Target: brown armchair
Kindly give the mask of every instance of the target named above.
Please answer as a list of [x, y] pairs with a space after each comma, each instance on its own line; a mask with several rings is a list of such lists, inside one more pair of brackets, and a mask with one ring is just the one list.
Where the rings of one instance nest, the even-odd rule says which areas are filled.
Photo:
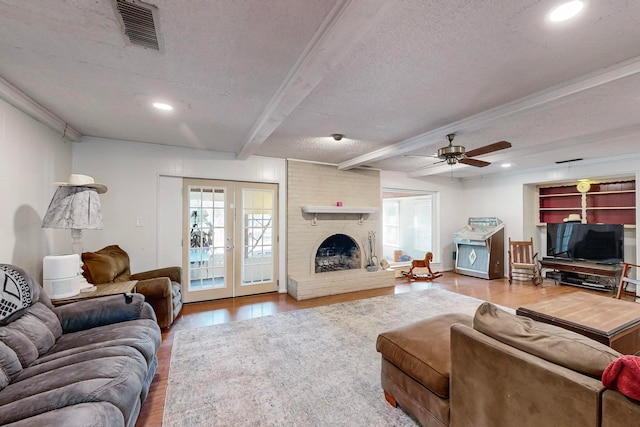
[[130, 273], [130, 260], [128, 254], [117, 245], [110, 245], [96, 252], [86, 252], [82, 253], [83, 269], [83, 274], [89, 283], [95, 284], [119, 282], [133, 280], [137, 280], [136, 292], [144, 295], [146, 300], [153, 308], [156, 314], [159, 326], [163, 328], [169, 327], [177, 317], [182, 307], [182, 300], [181, 279], [182, 271], [181, 267], [168, 267], [134, 274]]

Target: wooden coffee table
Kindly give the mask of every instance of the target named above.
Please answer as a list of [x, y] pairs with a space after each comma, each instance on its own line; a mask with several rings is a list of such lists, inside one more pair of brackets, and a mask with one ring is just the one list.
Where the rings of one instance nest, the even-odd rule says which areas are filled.
[[106, 296], [128, 293], [129, 292], [134, 292], [138, 281], [136, 279], [132, 281], [118, 282], [113, 283], [99, 284], [95, 285], [97, 289], [87, 292], [81, 292], [77, 295], [72, 297], [61, 299], [52, 299], [51, 301], [54, 306], [62, 305], [78, 301]]
[[580, 292], [521, 307], [516, 310], [516, 314], [528, 317], [538, 321], [559, 326], [586, 336], [604, 344], [624, 354], [633, 354], [640, 350], [640, 304], [583, 292]]

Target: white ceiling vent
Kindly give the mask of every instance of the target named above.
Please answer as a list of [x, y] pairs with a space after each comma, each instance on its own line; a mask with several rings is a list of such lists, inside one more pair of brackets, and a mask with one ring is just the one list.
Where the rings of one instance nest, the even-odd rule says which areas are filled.
[[156, 7], [137, 0], [115, 0], [116, 9], [123, 25], [125, 34], [127, 35], [131, 43], [151, 49], [160, 50], [160, 45], [157, 33], [156, 17], [157, 11]]

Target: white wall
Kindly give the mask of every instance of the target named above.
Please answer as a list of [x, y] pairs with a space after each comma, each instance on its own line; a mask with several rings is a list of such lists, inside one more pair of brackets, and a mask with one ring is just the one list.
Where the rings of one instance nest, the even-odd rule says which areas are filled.
[[101, 196], [104, 230], [86, 233], [83, 237], [85, 251], [94, 251], [111, 244], [117, 244], [127, 251], [131, 259], [132, 273], [172, 265], [182, 265], [180, 241], [182, 222], [181, 212], [182, 200], [180, 189], [182, 177], [273, 183], [279, 184], [279, 232], [280, 236], [279, 263], [280, 291], [286, 291], [286, 236], [286, 165], [284, 160], [253, 156], [245, 161], [236, 161], [233, 154], [125, 141], [94, 138], [84, 138], [73, 146], [73, 170], [81, 170], [109, 188], [108, 192]]
[[[112, 243], [119, 243], [131, 253], [133, 270], [137, 271], [180, 262], [181, 251], [169, 242], [163, 242], [164, 235], [173, 235], [164, 228], [181, 205], [177, 192], [176, 179], [183, 176], [261, 182], [274, 182], [280, 184], [280, 284], [283, 291], [286, 259], [284, 255], [286, 234], [285, 201], [286, 168], [284, 160], [258, 157], [242, 162], [232, 161], [233, 155], [147, 144], [91, 138], [72, 144], [64, 141], [59, 134], [0, 99], [0, 147], [3, 163], [0, 173], [0, 186], [2, 197], [0, 213], [0, 262], [16, 264], [26, 269], [28, 273], [40, 280], [44, 255], [70, 253], [70, 231], [41, 229], [41, 221], [55, 190], [53, 182], [66, 180], [70, 173], [84, 173], [109, 186], [109, 192], [102, 196], [104, 231], [84, 231], [83, 241], [87, 250], [94, 250]], [[466, 224], [470, 216], [497, 216], [506, 223], [506, 237], [523, 238], [539, 232], [535, 222], [535, 184], [574, 181], [580, 178], [634, 177], [640, 183], [640, 155], [609, 162], [585, 162], [550, 169], [463, 180], [430, 177], [411, 179], [401, 172], [381, 171], [381, 187], [436, 191], [440, 200], [439, 227], [440, 249], [443, 255], [441, 269], [452, 269], [453, 233]], [[631, 228], [625, 234], [625, 259], [640, 262], [636, 247], [638, 229]], [[640, 225], [640, 210], [636, 210], [637, 221]], [[141, 220], [143, 227], [136, 227], [137, 218]], [[640, 191], [636, 203], [640, 207]]]
[[[242, 162], [234, 161], [231, 154], [85, 137], [82, 142], [72, 144], [64, 141], [61, 135], [0, 99], [0, 149], [3, 163], [0, 172], [0, 187], [2, 198], [0, 215], [0, 262], [14, 264], [26, 269], [28, 273], [41, 281], [42, 259], [44, 255], [70, 253], [70, 231], [41, 229], [41, 221], [55, 190], [53, 182], [66, 180], [70, 173], [84, 173], [109, 186], [109, 192], [102, 196], [104, 229], [100, 231], [84, 231], [83, 241], [86, 250], [95, 250], [112, 243], [119, 243], [131, 254], [133, 272], [180, 262], [181, 252], [173, 241], [180, 231], [166, 229], [168, 223], [174, 223], [181, 204], [177, 182], [182, 176], [230, 180], [279, 183], [280, 196], [280, 288], [285, 289], [286, 210], [285, 205], [286, 165], [283, 159], [254, 157]], [[440, 209], [438, 226], [443, 269], [452, 269], [453, 233], [465, 225], [468, 218], [474, 216], [497, 216], [505, 222], [506, 237], [519, 238], [536, 237], [536, 245], [540, 245], [540, 231], [536, 224], [535, 184], [574, 181], [581, 178], [633, 177], [640, 183], [640, 154], [606, 162], [584, 162], [537, 171], [452, 181], [445, 178], [430, 177], [411, 179], [401, 172], [381, 171], [381, 187], [434, 191], [438, 194]], [[636, 247], [638, 228], [631, 228], [625, 232], [625, 259], [640, 263], [640, 254]], [[640, 225], [640, 210], [636, 209], [636, 223]], [[636, 205], [640, 207], [640, 192], [636, 192]], [[135, 226], [139, 219], [142, 226]]]
[[42, 278], [42, 259], [45, 255], [67, 253], [71, 252], [71, 239], [69, 230], [50, 230], [41, 228], [41, 222], [56, 188], [52, 183], [56, 181], [66, 181], [71, 171], [72, 144], [64, 141], [61, 135], [0, 99], [0, 150], [2, 162], [0, 174], [0, 263], [13, 264], [23, 268], [39, 282]]
[[439, 207], [437, 222], [434, 232], [439, 235], [437, 244], [442, 260], [434, 260], [434, 267], [439, 270], [449, 270], [453, 268], [453, 259], [452, 255], [455, 250], [453, 239], [454, 233], [467, 224], [467, 218], [465, 206], [467, 202], [463, 193], [462, 184], [459, 180], [451, 180], [447, 178], [433, 177], [426, 177], [422, 179], [416, 179], [408, 178], [405, 173], [386, 171], [381, 171], [381, 184], [382, 188], [429, 191], [436, 192], [436, 203]]

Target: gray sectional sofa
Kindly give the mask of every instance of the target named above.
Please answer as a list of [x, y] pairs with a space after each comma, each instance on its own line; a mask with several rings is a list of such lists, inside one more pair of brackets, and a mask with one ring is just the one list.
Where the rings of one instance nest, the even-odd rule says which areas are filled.
[[157, 352], [162, 339], [153, 309], [140, 294], [118, 295], [76, 302], [54, 308], [42, 287], [18, 267], [0, 263], [0, 425], [17, 426], [134, 426], [142, 403], [146, 397], [157, 366]]

